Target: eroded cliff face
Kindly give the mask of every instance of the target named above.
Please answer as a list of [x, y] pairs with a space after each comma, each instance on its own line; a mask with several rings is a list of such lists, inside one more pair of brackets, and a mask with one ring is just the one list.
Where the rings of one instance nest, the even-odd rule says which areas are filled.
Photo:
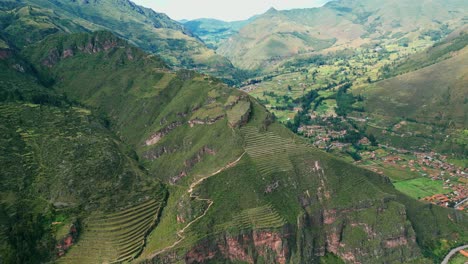
[[203, 241], [189, 251], [185, 256], [185, 263], [203, 263], [209, 260], [216, 259], [221, 259], [231, 261], [242, 261], [248, 263], [258, 263], [260, 258], [267, 263], [273, 263], [286, 264], [289, 257], [288, 234], [283, 232], [273, 231], [253, 231], [236, 236], [225, 235], [214, 241]]
[[178, 252], [156, 257], [151, 263], [173, 263], [177, 262], [190, 263], [206, 263], [212, 261], [218, 261], [222, 263], [240, 262], [251, 263], [275, 263], [279, 264], [296, 263], [318, 263], [322, 257], [328, 254], [336, 255], [346, 263], [373, 263], [377, 260], [382, 263], [401, 263], [422, 256], [416, 242], [415, 234], [408, 220], [403, 206], [391, 200], [377, 202], [366, 204], [359, 207], [339, 210], [335, 209], [323, 209], [316, 212], [306, 211], [298, 217], [296, 225], [285, 225], [282, 229], [268, 230], [246, 230], [237, 235], [222, 234], [211, 238], [200, 241], [188, 251], [182, 254]]
[[325, 230], [325, 243], [326, 251], [338, 256], [348, 263], [370, 263], [376, 260], [380, 260], [380, 262], [399, 263], [419, 257], [420, 257], [420, 251], [416, 242], [415, 232], [407, 218], [404, 207], [392, 201], [384, 201], [380, 204], [373, 204], [357, 208], [344, 210], [324, 210], [323, 215], [323, 227]]
[[73, 223], [70, 227], [68, 234], [58, 241], [56, 245], [56, 253], [57, 257], [62, 257], [76, 242], [78, 238], [79, 234], [77, 226], [77, 223]]

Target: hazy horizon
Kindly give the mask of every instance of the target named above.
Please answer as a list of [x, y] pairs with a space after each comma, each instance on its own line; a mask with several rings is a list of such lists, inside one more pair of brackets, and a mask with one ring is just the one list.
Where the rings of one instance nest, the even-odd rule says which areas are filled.
[[[137, 4], [151, 8], [157, 12], [166, 14], [173, 19], [178, 20], [190, 20], [202, 18], [206, 18], [217, 19], [227, 21], [232, 21], [245, 20], [251, 17], [265, 12], [272, 7], [282, 10], [301, 8], [310, 8], [322, 6], [331, 0], [269, 0], [265, 1], [261, 0], [254, 1], [240, 0], [236, 1], [216, 0], [200, 0], [196, 1], [178, 0], [132, 0]], [[247, 6], [250, 8], [245, 8]]]

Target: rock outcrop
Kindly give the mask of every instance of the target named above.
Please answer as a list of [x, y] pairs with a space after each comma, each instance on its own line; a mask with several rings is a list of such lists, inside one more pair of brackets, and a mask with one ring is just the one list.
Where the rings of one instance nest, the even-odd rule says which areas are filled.
[[167, 134], [178, 127], [182, 125], [182, 122], [177, 121], [170, 124], [164, 128], [153, 134], [145, 141], [145, 145], [147, 146], [151, 146], [156, 144]]
[[230, 236], [226, 235], [213, 242], [207, 241], [203, 241], [196, 246], [185, 255], [185, 263], [202, 263], [215, 258], [218, 259], [224, 259], [232, 261], [241, 261], [249, 263], [257, 263], [259, 258], [261, 258], [269, 263], [273, 263], [286, 264], [289, 256], [289, 249], [286, 235], [276, 231], [254, 231], [236, 236]]
[[76, 226], [76, 224], [72, 224], [70, 227], [68, 234], [63, 238], [57, 242], [56, 247], [56, 253], [58, 257], [60, 257], [64, 255], [76, 242], [78, 237], [78, 230]]

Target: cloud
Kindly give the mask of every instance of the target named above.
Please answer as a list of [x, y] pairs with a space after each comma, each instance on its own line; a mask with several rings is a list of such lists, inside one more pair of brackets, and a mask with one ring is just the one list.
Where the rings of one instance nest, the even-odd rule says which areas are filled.
[[207, 18], [214, 18], [228, 21], [243, 20], [248, 18], [254, 15], [263, 13], [271, 7], [282, 10], [286, 9], [301, 8], [308, 8], [320, 6], [329, 0], [238, 0], [234, 1], [230, 0], [132, 0], [136, 3], [153, 9], [158, 12], [162, 12], [177, 20], [184, 19]]

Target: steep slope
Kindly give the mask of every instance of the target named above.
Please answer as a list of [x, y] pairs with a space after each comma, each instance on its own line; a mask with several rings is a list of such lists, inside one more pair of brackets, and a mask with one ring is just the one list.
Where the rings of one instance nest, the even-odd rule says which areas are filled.
[[184, 26], [191, 32], [195, 35], [202, 39], [209, 47], [216, 49], [220, 44], [231, 36], [237, 33], [241, 28], [249, 23], [255, 19], [255, 16], [247, 20], [241, 21], [228, 22], [214, 19], [197, 19], [183, 22]]
[[[463, 131], [468, 123], [468, 107], [466, 102], [468, 74], [467, 70], [468, 52], [468, 41], [466, 29], [425, 51], [409, 58], [404, 62], [393, 69], [388, 70], [387, 74], [391, 76], [402, 73], [402, 74], [379, 82], [356, 89], [355, 93], [363, 94], [366, 98], [365, 103], [365, 109], [369, 116], [382, 119], [390, 119], [397, 123], [403, 120], [412, 123], [418, 123], [434, 127], [431, 132], [421, 133], [433, 138], [443, 146], [439, 150], [451, 148], [453, 152], [466, 155], [466, 136]], [[457, 150], [452, 148], [450, 142], [459, 142]], [[443, 130], [440, 136], [433, 131]], [[446, 141], [449, 134], [450, 139]]]
[[[401, 74], [406, 73], [420, 69], [442, 61], [458, 55], [456, 52], [460, 51], [468, 45], [468, 25], [466, 25], [454, 31], [441, 41], [436, 43], [423, 52], [415, 54], [405, 60], [390, 68], [384, 74], [386, 78]], [[462, 63], [460, 67], [464, 66]]]
[[61, 15], [53, 12], [53, 10], [23, 5], [16, 2], [5, 1], [5, 2], [0, 3], [0, 18], [1, 34], [14, 45], [21, 48], [44, 38], [45, 36], [59, 32], [72, 32], [87, 31], [84, 27], [76, 23], [72, 20]]
[[461, 25], [466, 16], [468, 7], [465, 1], [456, 0], [444, 1], [405, 1], [401, 0], [383, 1], [367, 1], [341, 0], [339, 1], [332, 1], [320, 8], [281, 11], [271, 10], [247, 25], [243, 29], [220, 46], [218, 52], [231, 60], [236, 66], [247, 69], [254, 69], [268, 68], [281, 61], [292, 56], [300, 54], [341, 49], [348, 47], [358, 47], [365, 43], [380, 42], [386, 39], [396, 39], [407, 38], [414, 41], [420, 36], [429, 36], [437, 40], [447, 31]]
[[[104, 120], [96, 116], [92, 111], [72, 103], [63, 96], [51, 89], [43, 86], [33, 67], [12, 50], [1, 49], [0, 54], [0, 142], [0, 165], [2, 169], [0, 173], [0, 259], [1, 263], [41, 263], [61, 254], [75, 243], [83, 227], [81, 220], [92, 214], [106, 214], [126, 209], [150, 199], [161, 202], [165, 201], [165, 190], [158, 180], [150, 178], [139, 166], [129, 148], [108, 129]], [[155, 217], [158, 215], [160, 208], [156, 207], [150, 214]], [[143, 244], [144, 235], [133, 240]]]
[[219, 46], [217, 51], [230, 59], [238, 67], [246, 69], [256, 69], [262, 67], [268, 67], [270, 63], [275, 63], [296, 54], [310, 52], [327, 48], [333, 45], [336, 40], [332, 37], [323, 36], [314, 29], [298, 22], [283, 13], [271, 8], [268, 12], [260, 16], [241, 29], [238, 34], [233, 36]]
[[11, 36], [22, 39], [14, 43], [20, 46], [39, 40], [48, 35], [59, 32], [77, 32], [101, 30], [109, 30], [147, 51], [160, 55], [168, 64], [179, 67], [197, 67], [201, 70], [212, 72], [218, 76], [227, 76], [219, 68], [226, 72], [232, 72], [232, 66], [229, 61], [218, 55], [176, 21], [172, 20], [164, 14], [139, 6], [128, 0], [116, 1], [107, 0], [89, 1], [56, 0], [52, 1], [38, 0], [24, 0], [20, 1], [7, 1], [1, 4], [4, 8], [3, 17], [5, 32]]
[[187, 71], [171, 72], [164, 68], [161, 61], [134, 48], [105, 32], [67, 36], [55, 35], [31, 47], [22, 54], [29, 58], [42, 74], [52, 76], [55, 81], [54, 89], [109, 117], [110, 126], [122, 140], [133, 147], [149, 174], [165, 182], [170, 194], [157, 226], [149, 235], [143, 251], [138, 260], [150, 263], [173, 263], [228, 262], [304, 263], [318, 261], [323, 257], [332, 258], [332, 253], [348, 263], [369, 262], [377, 259], [382, 262], [404, 262], [427, 257], [437, 259], [452, 245], [466, 240], [467, 225], [464, 214], [414, 201], [396, 191], [387, 178], [345, 163], [308, 145], [285, 128], [275, 122], [273, 117], [253, 99], [241, 92], [227, 87], [209, 77]]

